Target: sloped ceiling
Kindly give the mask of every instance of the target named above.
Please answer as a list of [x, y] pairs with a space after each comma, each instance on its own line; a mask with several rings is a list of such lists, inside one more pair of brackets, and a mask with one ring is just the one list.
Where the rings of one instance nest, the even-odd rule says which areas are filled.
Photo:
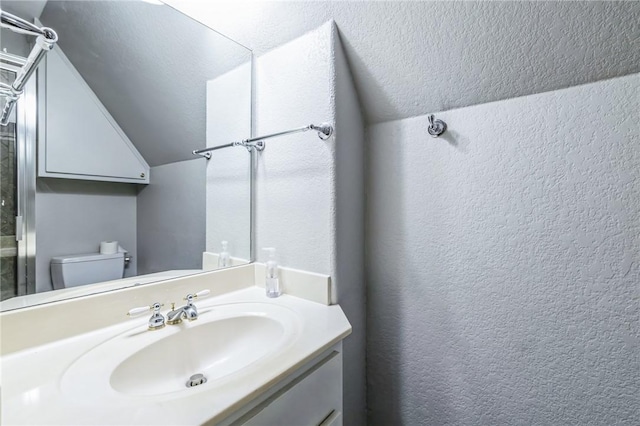
[[194, 158], [190, 151], [205, 146], [205, 92], [206, 82], [251, 59], [249, 50], [165, 5], [154, 5], [139, 1], [48, 1], [40, 18], [44, 25], [54, 28], [58, 33], [60, 47], [150, 165], [154, 166]]
[[312, 1], [223, 1], [165, 0], [165, 2], [250, 48], [258, 56], [315, 28], [332, 18], [338, 25], [367, 121], [373, 123], [563, 88], [628, 74], [640, 71], [640, 2], [579, 1], [540, 2], [536, 1], [498, 2]]
[[534, 1], [441, 2], [307, 1], [262, 1], [242, 2], [165, 0], [171, 4], [251, 49], [259, 55], [314, 28], [333, 18], [339, 28], [367, 121], [373, 123], [563, 88], [640, 71], [640, 2]]

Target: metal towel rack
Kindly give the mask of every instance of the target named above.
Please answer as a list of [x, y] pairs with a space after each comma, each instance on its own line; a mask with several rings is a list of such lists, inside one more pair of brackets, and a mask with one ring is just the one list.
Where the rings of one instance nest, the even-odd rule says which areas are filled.
[[56, 32], [50, 28], [44, 27], [39, 27], [23, 19], [4, 11], [0, 10], [0, 27], [7, 28], [16, 33], [29, 35], [37, 37], [34, 45], [24, 64], [17, 74], [15, 79], [12, 84], [8, 84], [0, 83], [0, 94], [8, 98], [0, 115], [0, 125], [7, 125], [14, 105], [21, 95], [28, 80], [35, 71], [40, 62], [48, 51], [52, 49], [58, 39]]
[[311, 124], [307, 126], [266, 135], [252, 138], [213, 147], [191, 151], [195, 155], [199, 155], [205, 158], [210, 159], [212, 155], [211, 152], [217, 150], [234, 146], [240, 146], [244, 147], [249, 151], [253, 150], [262, 151], [265, 149], [265, 144], [264, 140], [284, 135], [314, 130], [318, 132], [318, 137], [322, 140], [326, 140], [333, 135], [333, 127], [327, 123], [323, 123], [319, 125]]

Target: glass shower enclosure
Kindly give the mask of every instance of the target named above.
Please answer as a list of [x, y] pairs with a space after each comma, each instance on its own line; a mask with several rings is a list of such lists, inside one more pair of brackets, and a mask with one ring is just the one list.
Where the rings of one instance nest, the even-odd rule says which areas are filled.
[[[36, 91], [35, 82], [31, 81], [25, 88], [24, 93], [19, 99], [7, 125], [0, 127], [0, 300], [4, 300], [17, 296], [26, 295], [35, 291], [35, 156], [36, 130]], [[18, 71], [24, 62], [24, 58], [0, 52], [0, 82], [11, 85]], [[0, 108], [4, 107], [7, 98], [0, 97]]]

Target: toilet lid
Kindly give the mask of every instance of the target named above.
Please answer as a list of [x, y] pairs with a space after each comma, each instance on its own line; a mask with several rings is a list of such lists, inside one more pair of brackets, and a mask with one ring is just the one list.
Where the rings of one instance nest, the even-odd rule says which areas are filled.
[[115, 259], [124, 257], [124, 253], [105, 254], [97, 253], [90, 253], [88, 254], [81, 254], [65, 256], [57, 256], [52, 258], [51, 261], [52, 264], [65, 264], [69, 263], [90, 262]]

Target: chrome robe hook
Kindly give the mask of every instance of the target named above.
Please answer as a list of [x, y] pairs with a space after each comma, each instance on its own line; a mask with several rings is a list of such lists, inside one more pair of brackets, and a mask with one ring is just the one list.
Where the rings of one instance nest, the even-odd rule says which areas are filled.
[[446, 131], [447, 127], [446, 123], [439, 119], [434, 119], [434, 115], [430, 114], [428, 117], [429, 125], [427, 130], [429, 134], [433, 137], [438, 137], [442, 135]]

